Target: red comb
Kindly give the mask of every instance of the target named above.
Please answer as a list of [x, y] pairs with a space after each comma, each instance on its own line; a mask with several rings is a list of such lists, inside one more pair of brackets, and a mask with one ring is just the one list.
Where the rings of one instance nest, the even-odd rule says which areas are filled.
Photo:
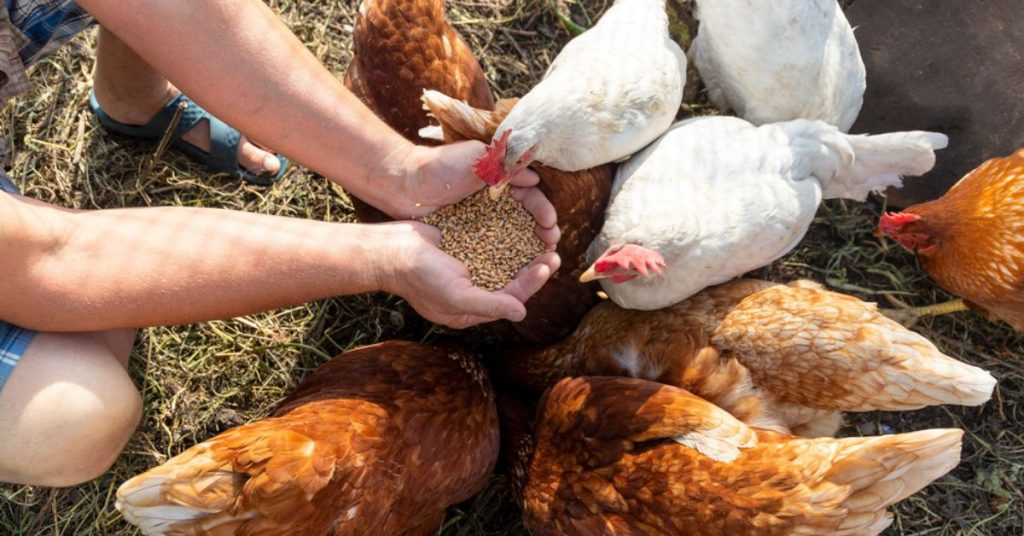
[[889, 234], [898, 232], [908, 223], [921, 220], [920, 216], [915, 214], [900, 212], [898, 213], [886, 213], [881, 216], [878, 227], [879, 231]]
[[492, 140], [492, 144], [488, 146], [483, 156], [474, 164], [474, 171], [478, 177], [490, 186], [494, 186], [502, 182], [504, 171], [504, 160], [507, 150], [507, 142], [512, 130], [507, 128], [499, 137]]
[[594, 265], [594, 270], [600, 274], [620, 267], [627, 270], [633, 270], [648, 278], [651, 271], [660, 276], [666, 264], [662, 256], [656, 251], [632, 244], [628, 244], [604, 255]]

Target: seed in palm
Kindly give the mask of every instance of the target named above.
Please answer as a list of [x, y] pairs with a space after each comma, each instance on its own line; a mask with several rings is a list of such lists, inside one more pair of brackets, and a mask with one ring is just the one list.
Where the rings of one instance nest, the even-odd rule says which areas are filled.
[[498, 290], [506, 286], [514, 277], [517, 272], [545, 251], [545, 245], [535, 234], [535, 221], [530, 213], [517, 201], [512, 198], [508, 190], [495, 200], [489, 199], [487, 192], [483, 190], [456, 204], [444, 207], [425, 217], [422, 221], [435, 226], [441, 231], [442, 237], [440, 248], [466, 265], [474, 284], [486, 290]]

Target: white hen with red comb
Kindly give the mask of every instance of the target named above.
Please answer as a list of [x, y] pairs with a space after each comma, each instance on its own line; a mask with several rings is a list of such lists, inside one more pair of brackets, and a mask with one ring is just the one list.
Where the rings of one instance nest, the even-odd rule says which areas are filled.
[[495, 131], [493, 143], [476, 167], [477, 175], [493, 186], [505, 184], [517, 170], [534, 161], [565, 171], [579, 171], [628, 157], [654, 140], [670, 127], [681, 102], [686, 69], [686, 55], [669, 36], [665, 0], [618, 0], [604, 14], [595, 26], [568, 43], [554, 60], [541, 82], [521, 99]]
[[820, 121], [799, 120], [756, 127], [743, 120], [731, 117], [700, 117], [676, 124], [662, 138], [619, 167], [603, 228], [588, 251], [593, 266], [581, 277], [585, 280], [600, 279], [607, 295], [621, 307], [653, 311], [679, 302], [707, 287], [724, 282], [776, 260], [796, 246], [806, 232], [823, 197], [864, 200], [868, 193], [901, 184], [900, 174], [920, 175], [934, 167], [936, 149], [946, 147], [945, 135], [927, 132], [908, 132], [872, 136], [843, 134], [835, 127]]

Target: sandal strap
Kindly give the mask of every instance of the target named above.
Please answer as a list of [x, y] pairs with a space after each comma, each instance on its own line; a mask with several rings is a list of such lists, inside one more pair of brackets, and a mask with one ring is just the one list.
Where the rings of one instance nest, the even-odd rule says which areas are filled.
[[[192, 159], [205, 164], [214, 171], [231, 173], [251, 183], [262, 185], [270, 185], [284, 175], [290, 164], [287, 158], [277, 155], [280, 166], [279, 171], [272, 176], [251, 173], [241, 168], [238, 162], [238, 153], [241, 141], [241, 135], [238, 131], [212, 115], [181, 92], [173, 98], [153, 116], [146, 125], [128, 125], [113, 120], [100, 108], [94, 91], [90, 90], [88, 99], [90, 107], [101, 124], [112, 131], [132, 137], [157, 139], [161, 138], [177, 113], [181, 102], [188, 104], [183, 113], [172, 137], [172, 144]], [[182, 139], [183, 135], [204, 120], [208, 122], [210, 134], [211, 148], [209, 152], [203, 151]]]
[[170, 121], [177, 109], [178, 102], [185, 102], [187, 106], [176, 129], [174, 136], [174, 141], [179, 147], [188, 151], [198, 151], [200, 150], [182, 139], [183, 135], [205, 120], [208, 124], [210, 140], [210, 149], [204, 161], [209, 168], [215, 171], [237, 173], [239, 169], [237, 156], [240, 145], [241, 137], [239, 132], [208, 112], [181, 92], [168, 106], [161, 110], [161, 114], [169, 111], [170, 117], [166, 120]]
[[210, 158], [208, 165], [221, 171], [239, 172], [240, 168], [238, 160], [241, 138], [239, 131], [231, 127], [216, 117], [208, 116], [210, 132]]

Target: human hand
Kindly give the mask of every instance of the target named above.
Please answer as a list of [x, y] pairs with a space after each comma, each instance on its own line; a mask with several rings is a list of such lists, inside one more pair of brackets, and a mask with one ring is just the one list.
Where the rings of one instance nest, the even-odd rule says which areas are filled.
[[[458, 329], [502, 319], [521, 322], [526, 313], [524, 303], [543, 286], [560, 265], [560, 259], [554, 251], [548, 251], [523, 268], [505, 288], [494, 292], [488, 292], [473, 285], [465, 265], [440, 250], [441, 233], [434, 227], [416, 222], [383, 224], [393, 236], [391, 243], [396, 249], [388, 252], [381, 278], [381, 288], [406, 299], [419, 314], [430, 321]], [[541, 239], [551, 244], [552, 235]], [[527, 195], [527, 189], [512, 194]]]
[[[402, 157], [403, 176], [393, 197], [394, 205], [386, 212], [398, 219], [413, 219], [422, 217], [441, 207], [458, 202], [484, 187], [485, 183], [478, 178], [473, 170], [474, 163], [485, 153], [486, 145], [478, 141], [465, 141], [436, 147], [412, 146]], [[518, 187], [533, 187], [539, 183], [539, 177], [532, 170], [524, 170], [512, 178], [511, 185]]]

